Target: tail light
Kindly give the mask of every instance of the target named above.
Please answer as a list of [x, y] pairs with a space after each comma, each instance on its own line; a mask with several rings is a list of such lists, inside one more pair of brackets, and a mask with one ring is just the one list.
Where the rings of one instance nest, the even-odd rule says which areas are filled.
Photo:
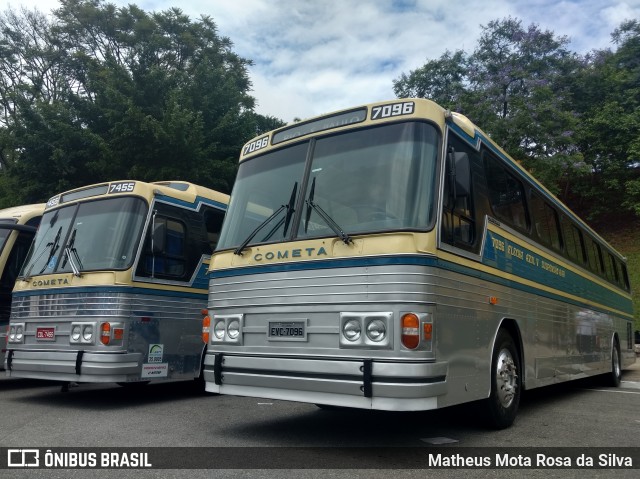
[[208, 314], [208, 310], [204, 308], [201, 312], [204, 317], [203, 316], [202, 327], [202, 339], [204, 343], [204, 344], [208, 344], [210, 339], [210, 333], [211, 319], [209, 315]]
[[100, 336], [100, 341], [105, 345], [109, 345], [111, 338], [111, 327], [110, 323], [106, 322], [101, 324], [100, 331], [101, 329]]
[[420, 321], [417, 315], [412, 313], [407, 313], [401, 317], [401, 341], [402, 345], [409, 349], [415, 349], [418, 347], [420, 340], [420, 328], [419, 330]]

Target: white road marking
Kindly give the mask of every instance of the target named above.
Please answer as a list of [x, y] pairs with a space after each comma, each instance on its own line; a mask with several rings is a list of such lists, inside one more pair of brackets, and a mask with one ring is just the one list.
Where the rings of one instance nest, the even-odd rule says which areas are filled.
[[640, 395], [640, 391], [636, 392], [637, 391], [627, 391], [616, 389], [605, 389], [607, 390], [599, 389], [583, 389], [588, 391], [603, 392], [618, 393], [629, 394], [633, 394]]
[[628, 381], [621, 381], [621, 387], [629, 388], [634, 389], [640, 389], [640, 382]]
[[450, 444], [459, 442], [460, 441], [454, 439], [443, 437], [437, 437], [433, 438], [421, 438], [421, 441], [431, 444], [435, 445]]

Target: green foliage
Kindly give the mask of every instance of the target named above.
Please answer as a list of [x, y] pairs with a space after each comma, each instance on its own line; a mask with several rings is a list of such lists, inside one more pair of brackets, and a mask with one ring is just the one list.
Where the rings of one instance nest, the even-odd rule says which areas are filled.
[[468, 59], [463, 51], [457, 51], [453, 54], [447, 50], [439, 59], [427, 61], [425, 65], [413, 71], [408, 75], [402, 73], [399, 79], [393, 81], [393, 88], [395, 93], [399, 98], [408, 97], [430, 98], [444, 107], [456, 110], [459, 106], [459, 101], [465, 93], [465, 87], [466, 73], [468, 69]]
[[543, 30], [533, 24], [525, 28], [518, 19], [493, 20], [482, 28], [482, 33], [474, 52], [469, 55], [459, 50], [454, 54], [448, 52], [408, 74], [403, 74], [392, 83], [398, 97], [414, 96], [430, 98], [444, 106], [466, 114], [553, 192], [574, 208], [593, 218], [623, 209], [640, 214], [640, 62], [640, 23], [634, 20], [623, 23], [611, 36], [618, 46], [617, 52], [598, 51], [582, 57], [567, 50], [568, 39]]
[[603, 237], [627, 258], [627, 269], [631, 286], [631, 291], [634, 307], [634, 330], [640, 330], [640, 241], [638, 241], [638, 234], [640, 231], [640, 218], [628, 214], [624, 216], [613, 218], [609, 217], [596, 227], [605, 234]]
[[251, 62], [233, 53], [230, 39], [219, 36], [214, 21], [205, 15], [195, 22], [176, 8], [157, 13], [147, 13], [133, 4], [120, 8], [100, 0], [63, 0], [52, 20], [36, 11], [6, 12], [0, 16], [0, 101], [3, 109], [0, 121], [0, 204], [42, 201], [60, 191], [88, 184], [116, 179], [163, 180], [187, 180], [226, 192], [230, 191], [235, 176], [238, 153], [245, 142], [263, 131], [284, 124], [280, 120], [255, 114], [247, 68]]

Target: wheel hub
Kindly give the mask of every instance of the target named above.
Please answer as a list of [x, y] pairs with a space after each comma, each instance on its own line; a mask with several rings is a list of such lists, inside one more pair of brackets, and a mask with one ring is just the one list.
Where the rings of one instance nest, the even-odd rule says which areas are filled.
[[508, 408], [513, 401], [518, 388], [517, 379], [518, 378], [516, 365], [510, 352], [505, 349], [500, 352], [496, 367], [496, 373], [497, 395], [500, 402], [503, 407]]

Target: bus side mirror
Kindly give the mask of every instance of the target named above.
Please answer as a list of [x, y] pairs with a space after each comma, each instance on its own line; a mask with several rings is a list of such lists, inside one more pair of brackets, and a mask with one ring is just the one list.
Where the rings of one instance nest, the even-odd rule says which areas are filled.
[[469, 197], [471, 193], [470, 176], [470, 161], [467, 153], [455, 152], [455, 186], [456, 198], [465, 197]]
[[152, 235], [152, 254], [159, 254], [163, 252], [165, 248], [166, 228], [165, 223], [159, 223], [154, 225]]

